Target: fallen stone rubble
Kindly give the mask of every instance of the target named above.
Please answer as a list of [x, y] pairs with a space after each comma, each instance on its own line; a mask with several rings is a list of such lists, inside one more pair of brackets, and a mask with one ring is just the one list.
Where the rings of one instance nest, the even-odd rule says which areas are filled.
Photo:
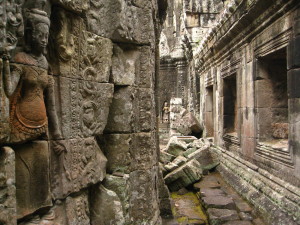
[[200, 180], [202, 176], [219, 164], [213, 157], [210, 152], [211, 144], [208, 139], [198, 139], [192, 136], [174, 136], [170, 138], [170, 139], [165, 149], [162, 150], [160, 156], [160, 167], [162, 171], [165, 183], [168, 187], [170, 191], [176, 191], [184, 187], [191, 185]]

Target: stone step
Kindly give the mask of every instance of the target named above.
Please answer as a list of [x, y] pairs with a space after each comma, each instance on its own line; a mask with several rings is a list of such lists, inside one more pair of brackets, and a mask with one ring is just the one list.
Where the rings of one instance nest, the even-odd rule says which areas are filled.
[[203, 197], [202, 200], [203, 204], [205, 208], [211, 208], [228, 209], [232, 209], [232, 210], [236, 209], [236, 206], [232, 198], [225, 196], [209, 196], [207, 197]]

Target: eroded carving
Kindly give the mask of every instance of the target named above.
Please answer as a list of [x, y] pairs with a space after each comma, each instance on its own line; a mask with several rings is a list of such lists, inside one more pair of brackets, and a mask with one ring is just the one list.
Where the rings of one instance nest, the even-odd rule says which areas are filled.
[[94, 138], [87, 138], [83, 139], [74, 139], [63, 141], [66, 147], [66, 151], [59, 155], [52, 153], [51, 162], [51, 179], [52, 191], [54, 198], [59, 199], [63, 198], [67, 196], [71, 193], [77, 192], [82, 189], [103, 180], [105, 176], [106, 172], [106, 165], [107, 159], [103, 154]]

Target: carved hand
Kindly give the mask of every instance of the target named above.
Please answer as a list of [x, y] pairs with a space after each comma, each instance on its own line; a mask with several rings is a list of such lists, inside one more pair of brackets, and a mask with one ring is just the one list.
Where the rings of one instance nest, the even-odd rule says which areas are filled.
[[54, 140], [56, 141], [52, 141], [53, 146], [52, 147], [53, 151], [58, 155], [59, 155], [63, 152], [66, 152], [66, 148], [62, 141], [60, 140]]

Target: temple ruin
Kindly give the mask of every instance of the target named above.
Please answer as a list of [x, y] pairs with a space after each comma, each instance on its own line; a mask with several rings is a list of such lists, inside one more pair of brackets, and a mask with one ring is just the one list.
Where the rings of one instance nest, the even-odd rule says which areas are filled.
[[300, 2], [296, 0], [6, 0], [0, 1], [0, 225], [177, 225], [197, 224], [258, 225], [300, 225], [300, 91], [300, 53]]

